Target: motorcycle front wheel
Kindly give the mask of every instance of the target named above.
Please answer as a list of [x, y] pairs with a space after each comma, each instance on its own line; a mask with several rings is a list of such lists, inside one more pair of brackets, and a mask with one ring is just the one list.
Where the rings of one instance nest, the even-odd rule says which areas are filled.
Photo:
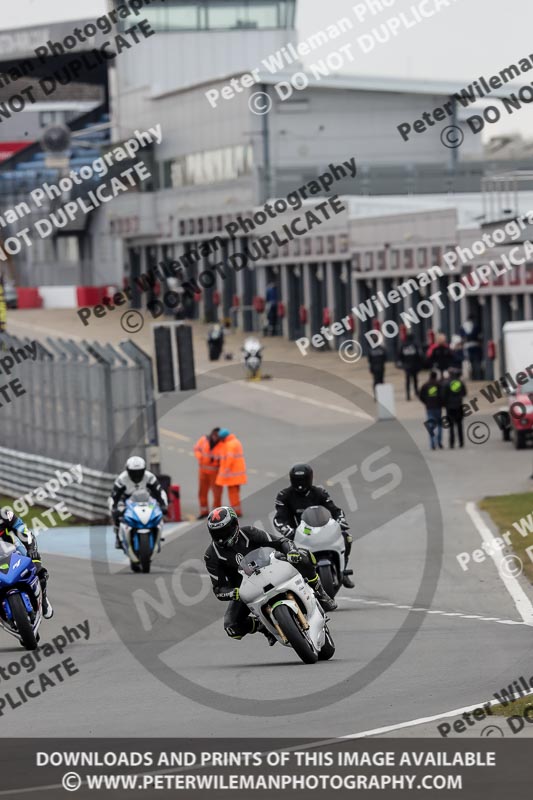
[[37, 649], [38, 644], [22, 597], [19, 594], [9, 595], [9, 604], [13, 615], [13, 619], [22, 645], [28, 650], [33, 650]]
[[332, 566], [327, 564], [317, 566], [318, 574], [323, 587], [326, 593], [332, 598], [336, 595], [339, 590], [340, 586], [336, 583]]
[[293, 611], [287, 606], [283, 604], [276, 607], [273, 612], [273, 616], [295, 651], [302, 661], [307, 664], [317, 663], [318, 655], [301, 629], [295, 616]]
[[140, 535], [139, 540], [139, 551], [138, 555], [141, 567], [143, 573], [150, 573], [150, 568], [151, 562], [152, 550], [149, 538], [147, 535]]

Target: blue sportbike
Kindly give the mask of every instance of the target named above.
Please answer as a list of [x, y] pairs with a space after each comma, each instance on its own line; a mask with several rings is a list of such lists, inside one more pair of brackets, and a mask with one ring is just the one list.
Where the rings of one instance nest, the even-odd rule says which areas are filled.
[[33, 650], [37, 648], [40, 637], [38, 631], [42, 618], [42, 591], [35, 566], [30, 558], [20, 553], [14, 545], [9, 542], [0, 540], [0, 624], [4, 630], [16, 637], [27, 650]]
[[119, 538], [125, 553], [129, 558], [132, 571], [137, 572], [149, 573], [152, 559], [155, 552], [159, 552], [162, 540], [161, 536], [163, 527], [163, 514], [160, 507], [147, 491], [142, 489], [134, 492], [126, 502], [119, 528]]

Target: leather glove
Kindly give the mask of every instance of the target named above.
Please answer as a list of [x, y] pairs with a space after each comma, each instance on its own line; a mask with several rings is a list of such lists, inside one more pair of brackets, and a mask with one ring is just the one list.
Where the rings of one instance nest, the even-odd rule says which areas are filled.
[[238, 588], [224, 592], [217, 592], [217, 598], [223, 601], [240, 600], [240, 593]]
[[286, 555], [287, 560], [290, 564], [294, 565], [300, 563], [302, 559], [302, 554], [297, 550], [290, 550]]

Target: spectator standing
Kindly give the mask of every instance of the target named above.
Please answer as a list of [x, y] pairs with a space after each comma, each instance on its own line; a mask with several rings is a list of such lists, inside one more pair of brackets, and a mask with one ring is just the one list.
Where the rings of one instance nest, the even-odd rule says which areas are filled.
[[437, 372], [434, 370], [430, 372], [429, 380], [422, 385], [419, 394], [419, 398], [426, 408], [426, 419], [425, 426], [429, 434], [431, 450], [435, 450], [437, 445], [442, 450], [442, 389]]
[[370, 350], [368, 357], [369, 368], [373, 378], [373, 389], [374, 399], [376, 399], [376, 385], [384, 383], [385, 363], [386, 365], [387, 354], [385, 349], [382, 345], [378, 345]]
[[420, 347], [415, 343], [413, 333], [408, 333], [404, 342], [400, 347], [398, 353], [398, 361], [399, 365], [405, 372], [405, 384], [406, 400], [410, 402], [410, 393], [411, 383], [413, 384], [414, 392], [418, 397], [418, 374], [422, 368], [423, 357]]
[[242, 444], [238, 438], [227, 430], [221, 428], [218, 433], [219, 438], [222, 442], [222, 449], [220, 455], [220, 465], [215, 483], [215, 498], [214, 503], [217, 508], [222, 505], [223, 486], [228, 486], [229, 505], [233, 507], [238, 516], [242, 516], [240, 492], [240, 486], [247, 482], [246, 467]]
[[452, 352], [446, 340], [446, 336], [442, 333], [439, 333], [434, 344], [430, 346], [427, 352], [427, 360], [430, 370], [437, 370], [440, 372], [440, 376], [443, 377], [445, 371], [447, 371], [451, 365], [452, 361]]
[[443, 404], [446, 410], [446, 414], [449, 421], [449, 447], [453, 450], [455, 443], [455, 429], [457, 429], [457, 435], [460, 449], [464, 446], [464, 440], [463, 421], [464, 417], [463, 400], [467, 395], [467, 389], [461, 377], [461, 373], [460, 369], [450, 367], [448, 379], [444, 380], [442, 384], [442, 394]]
[[475, 321], [473, 315], [469, 315], [467, 319], [463, 324], [460, 329], [461, 336], [463, 336], [465, 357], [469, 362], [470, 366], [470, 376], [472, 380], [482, 380], [482, 370], [481, 366], [482, 358], [481, 331], [480, 327]]

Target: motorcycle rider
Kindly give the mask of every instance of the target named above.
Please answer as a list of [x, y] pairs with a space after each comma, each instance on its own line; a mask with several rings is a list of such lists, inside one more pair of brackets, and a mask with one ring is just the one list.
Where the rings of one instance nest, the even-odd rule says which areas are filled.
[[118, 535], [120, 522], [125, 506], [125, 502], [136, 490], [145, 489], [159, 503], [164, 516], [168, 509], [168, 499], [166, 494], [155, 474], [146, 469], [146, 462], [142, 457], [134, 456], [127, 459], [124, 471], [119, 474], [114, 483], [111, 495], [108, 501], [114, 525], [114, 530], [116, 539], [115, 544], [116, 549], [123, 549]]
[[42, 608], [44, 618], [49, 619], [53, 616], [53, 608], [50, 601], [47, 596], [47, 583], [49, 575], [48, 571], [43, 567], [40, 555], [35, 542], [35, 538], [31, 531], [27, 528], [22, 519], [15, 515], [10, 509], [5, 508], [0, 511], [0, 537], [11, 542], [15, 545], [18, 552], [31, 559], [36, 566], [37, 575], [41, 586], [42, 598]]
[[313, 486], [313, 469], [307, 464], [295, 464], [291, 469], [289, 475], [291, 485], [278, 493], [275, 503], [276, 509], [276, 514], [273, 521], [274, 527], [283, 535], [290, 539], [294, 539], [295, 531], [301, 520], [303, 512], [311, 506], [323, 506], [331, 513], [332, 518], [339, 523], [345, 544], [345, 568], [342, 583], [345, 588], [354, 588], [354, 584], [349, 577], [348, 562], [352, 546], [353, 538], [349, 533], [348, 526], [344, 513], [340, 508], [336, 506], [329, 494], [322, 486]]
[[324, 610], [329, 611], [334, 610], [338, 604], [327, 595], [321, 584], [315, 568], [315, 562], [312, 554], [297, 550], [291, 541], [284, 537], [250, 526], [239, 527], [239, 518], [232, 507], [219, 507], [212, 510], [207, 519], [207, 527], [212, 540], [204, 555], [207, 570], [211, 579], [213, 591], [218, 600], [230, 602], [224, 617], [224, 629], [231, 638], [240, 640], [247, 634], [254, 633], [259, 630], [264, 633], [271, 645], [277, 640], [251, 616], [248, 607], [239, 599], [239, 588], [242, 581], [238, 568], [244, 556], [259, 547], [271, 547], [286, 556], [287, 561], [293, 565], [313, 589], [317, 598]]

